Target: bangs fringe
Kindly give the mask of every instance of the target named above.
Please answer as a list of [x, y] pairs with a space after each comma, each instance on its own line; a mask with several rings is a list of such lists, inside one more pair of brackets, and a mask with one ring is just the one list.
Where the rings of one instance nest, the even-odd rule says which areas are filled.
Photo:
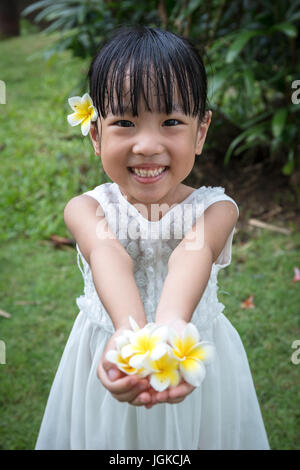
[[89, 71], [90, 87], [90, 93], [94, 104], [101, 115], [105, 118], [110, 110], [113, 115], [122, 115], [126, 112], [138, 117], [138, 110], [141, 99], [144, 103], [147, 111], [153, 111], [149, 102], [155, 97], [158, 111], [170, 115], [176, 104], [181, 105], [186, 115], [199, 116], [201, 120], [205, 114], [206, 100], [206, 74], [202, 60], [195, 48], [186, 38], [182, 38], [170, 32], [144, 27], [120, 29], [113, 38], [101, 48], [93, 60]]

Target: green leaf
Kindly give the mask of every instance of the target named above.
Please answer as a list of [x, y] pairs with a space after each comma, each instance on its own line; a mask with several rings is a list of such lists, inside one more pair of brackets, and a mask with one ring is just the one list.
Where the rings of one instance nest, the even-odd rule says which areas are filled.
[[209, 90], [208, 95], [212, 94], [213, 95], [218, 89], [222, 87], [223, 84], [226, 80], [231, 73], [232, 75], [232, 71], [231, 67], [224, 67], [216, 72], [216, 73], [211, 75], [209, 81]]
[[273, 137], [278, 138], [281, 134], [284, 128], [288, 112], [287, 108], [282, 108], [278, 110], [277, 110], [272, 119], [271, 125]]
[[292, 148], [289, 153], [288, 160], [288, 162], [283, 166], [281, 170], [283, 174], [288, 176], [292, 174], [294, 167], [294, 151]]
[[191, 0], [188, 4], [180, 14], [178, 19], [181, 21], [191, 14], [201, 5], [202, 1], [203, 0]]
[[252, 68], [250, 67], [245, 67], [243, 72], [246, 90], [247, 90], [247, 94], [250, 98], [253, 96], [254, 92], [255, 84], [255, 80]]
[[265, 34], [265, 31], [261, 30], [258, 30], [254, 31], [243, 31], [237, 34], [237, 36], [234, 42], [233, 43], [229, 48], [226, 58], [226, 63], [230, 63], [234, 61], [244, 47], [245, 45], [252, 37], [260, 35]]
[[298, 35], [298, 31], [296, 27], [293, 24], [289, 23], [282, 23], [275, 25], [269, 30], [272, 31], [277, 30], [282, 32], [288, 36], [289, 37], [295, 37]]
[[231, 156], [233, 152], [240, 142], [241, 142], [246, 138], [248, 138], [247, 142], [251, 142], [251, 136], [257, 136], [261, 135], [263, 131], [267, 128], [267, 123], [263, 122], [244, 131], [235, 138], [231, 143], [228, 148], [224, 158], [224, 166], [228, 165]]
[[43, 0], [36, 2], [31, 5], [30, 5], [24, 9], [21, 13], [21, 16], [25, 16], [31, 13], [35, 10], [48, 6], [50, 2], [48, 1], [50, 0]]

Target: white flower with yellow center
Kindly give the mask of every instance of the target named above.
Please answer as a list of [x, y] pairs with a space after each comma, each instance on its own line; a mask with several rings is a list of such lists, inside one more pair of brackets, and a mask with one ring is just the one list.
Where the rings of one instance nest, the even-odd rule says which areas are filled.
[[134, 323], [131, 321], [134, 331], [129, 333], [129, 344], [125, 345], [121, 348], [121, 354], [124, 360], [129, 358], [128, 362], [131, 367], [139, 369], [143, 368], [147, 369], [149, 365], [149, 361], [156, 360], [163, 356], [167, 350], [167, 346], [166, 342], [168, 337], [168, 328], [165, 326], [159, 327], [153, 323], [149, 323], [144, 327], [140, 329], [138, 327], [134, 329]]
[[207, 342], [200, 342], [200, 336], [196, 327], [190, 322], [185, 328], [181, 337], [175, 330], [170, 329], [169, 340], [172, 347], [172, 351], [174, 355], [179, 361], [179, 368], [182, 376], [186, 382], [196, 387], [202, 383], [206, 373], [204, 364], [208, 364], [212, 361], [215, 349], [211, 343]]
[[149, 383], [155, 390], [160, 392], [166, 390], [169, 386], [173, 387], [177, 386], [180, 380], [180, 376], [178, 368], [179, 367], [179, 363], [178, 359], [174, 355], [169, 347], [165, 354], [155, 361], [151, 361], [151, 368], [152, 370]]
[[73, 109], [74, 113], [68, 115], [67, 118], [68, 121], [71, 126], [75, 126], [81, 123], [81, 130], [83, 135], [85, 136], [89, 133], [91, 121], [96, 121], [98, 116], [97, 110], [93, 105], [92, 99], [88, 93], [85, 93], [82, 97], [78, 96], [70, 97], [68, 100], [69, 106]]
[[129, 361], [130, 357], [124, 359], [121, 354], [121, 348], [129, 343], [129, 338], [131, 331], [127, 330], [122, 333], [124, 334], [115, 338], [116, 348], [115, 350], [109, 350], [106, 354], [106, 359], [117, 366], [119, 370], [123, 371], [126, 375], [132, 375], [136, 374], [140, 377], [144, 377], [149, 374], [148, 369], [141, 368], [139, 369], [130, 366]]

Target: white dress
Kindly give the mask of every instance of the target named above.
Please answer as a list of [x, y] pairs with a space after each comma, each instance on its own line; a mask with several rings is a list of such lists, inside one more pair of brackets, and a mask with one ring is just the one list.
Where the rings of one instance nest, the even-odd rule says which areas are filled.
[[[217, 298], [217, 275], [219, 270], [230, 264], [234, 228], [217, 260], [213, 265], [207, 286], [191, 320], [198, 328], [201, 339], [213, 342], [216, 349], [215, 359], [207, 368], [205, 378], [201, 386], [197, 388], [179, 404], [158, 404], [149, 409], [118, 402], [99, 381], [96, 371], [99, 360], [107, 341], [114, 331], [110, 317], [102, 305], [94, 286], [90, 268], [77, 246], [77, 260], [84, 279], [84, 294], [76, 299], [80, 311], [75, 321], [60, 362], [50, 393], [36, 444], [36, 449], [113, 449], [125, 450], [152, 449], [156, 450], [229, 449], [270, 449], [245, 350], [238, 333], [223, 313], [224, 305]], [[224, 188], [203, 186], [193, 192], [183, 201], [172, 208], [157, 222], [148, 221], [122, 194], [116, 183], [105, 183], [85, 193], [96, 199], [101, 205], [110, 226], [134, 261], [136, 282], [143, 301], [148, 321], [154, 321], [156, 308], [167, 272], [168, 257], [202, 212], [215, 201], [230, 200], [238, 208], [234, 200], [224, 193]]]

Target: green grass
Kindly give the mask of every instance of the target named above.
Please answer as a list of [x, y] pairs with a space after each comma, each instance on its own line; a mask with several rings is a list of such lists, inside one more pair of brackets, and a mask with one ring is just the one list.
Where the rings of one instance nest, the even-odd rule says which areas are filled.
[[50, 234], [64, 231], [64, 225], [61, 216], [66, 201], [73, 196], [101, 183], [104, 179], [99, 160], [94, 155], [89, 138], [83, 138], [78, 128], [71, 128], [67, 122], [66, 117], [72, 111], [67, 102], [68, 97], [81, 93], [80, 85], [87, 73], [87, 66], [85, 62], [74, 59], [66, 52], [59, 56], [54, 56], [46, 63], [41, 54], [54, 40], [57, 35], [49, 36], [38, 34], [0, 42], [1, 60], [0, 79], [6, 83], [6, 105], [0, 105], [0, 140], [1, 186], [0, 219], [6, 229], [0, 233], [0, 240], [9, 240], [21, 235], [37, 238], [50, 237]]
[[[294, 274], [294, 266], [299, 266], [299, 254], [300, 242], [299, 235], [295, 233], [289, 237], [256, 229], [251, 236], [250, 245], [234, 244], [234, 257], [224, 278], [220, 278], [219, 298], [226, 306], [225, 313], [240, 334], [246, 350], [256, 389], [272, 449], [294, 449], [299, 448], [299, 366], [291, 363], [292, 345], [295, 339], [300, 339], [299, 310], [299, 294], [300, 284], [292, 282]], [[254, 296], [254, 309], [241, 309], [241, 302], [250, 296]]]
[[[39, 54], [54, 39], [38, 34], [0, 42], [1, 60], [1, 79], [5, 80], [7, 88], [7, 105], [0, 105], [0, 137], [1, 191], [0, 214], [0, 309], [11, 313], [11, 319], [0, 317], [0, 339], [6, 343], [6, 364], [0, 364], [0, 449], [32, 449], [35, 443], [47, 398], [62, 353], [78, 311], [75, 299], [82, 294], [83, 282], [76, 261], [74, 249], [56, 250], [47, 239], [53, 234], [70, 237], [63, 222], [63, 208], [70, 198], [105, 181], [98, 159], [94, 156], [88, 139], [82, 139], [78, 128], [73, 129], [68, 126], [65, 115], [69, 112], [67, 97], [79, 93], [78, 78], [86, 73], [86, 64], [65, 53], [47, 64]], [[300, 237], [296, 232], [289, 237], [255, 228], [251, 233], [249, 244], [241, 244], [238, 233], [234, 241], [232, 265], [219, 273], [219, 300], [226, 305], [224, 312], [240, 334], [247, 353], [268, 435], [272, 449], [299, 449], [299, 367], [291, 362], [293, 340], [300, 339], [299, 320], [299, 283], [292, 283], [294, 266], [299, 266]], [[241, 301], [254, 294], [255, 309], [241, 309]]]

